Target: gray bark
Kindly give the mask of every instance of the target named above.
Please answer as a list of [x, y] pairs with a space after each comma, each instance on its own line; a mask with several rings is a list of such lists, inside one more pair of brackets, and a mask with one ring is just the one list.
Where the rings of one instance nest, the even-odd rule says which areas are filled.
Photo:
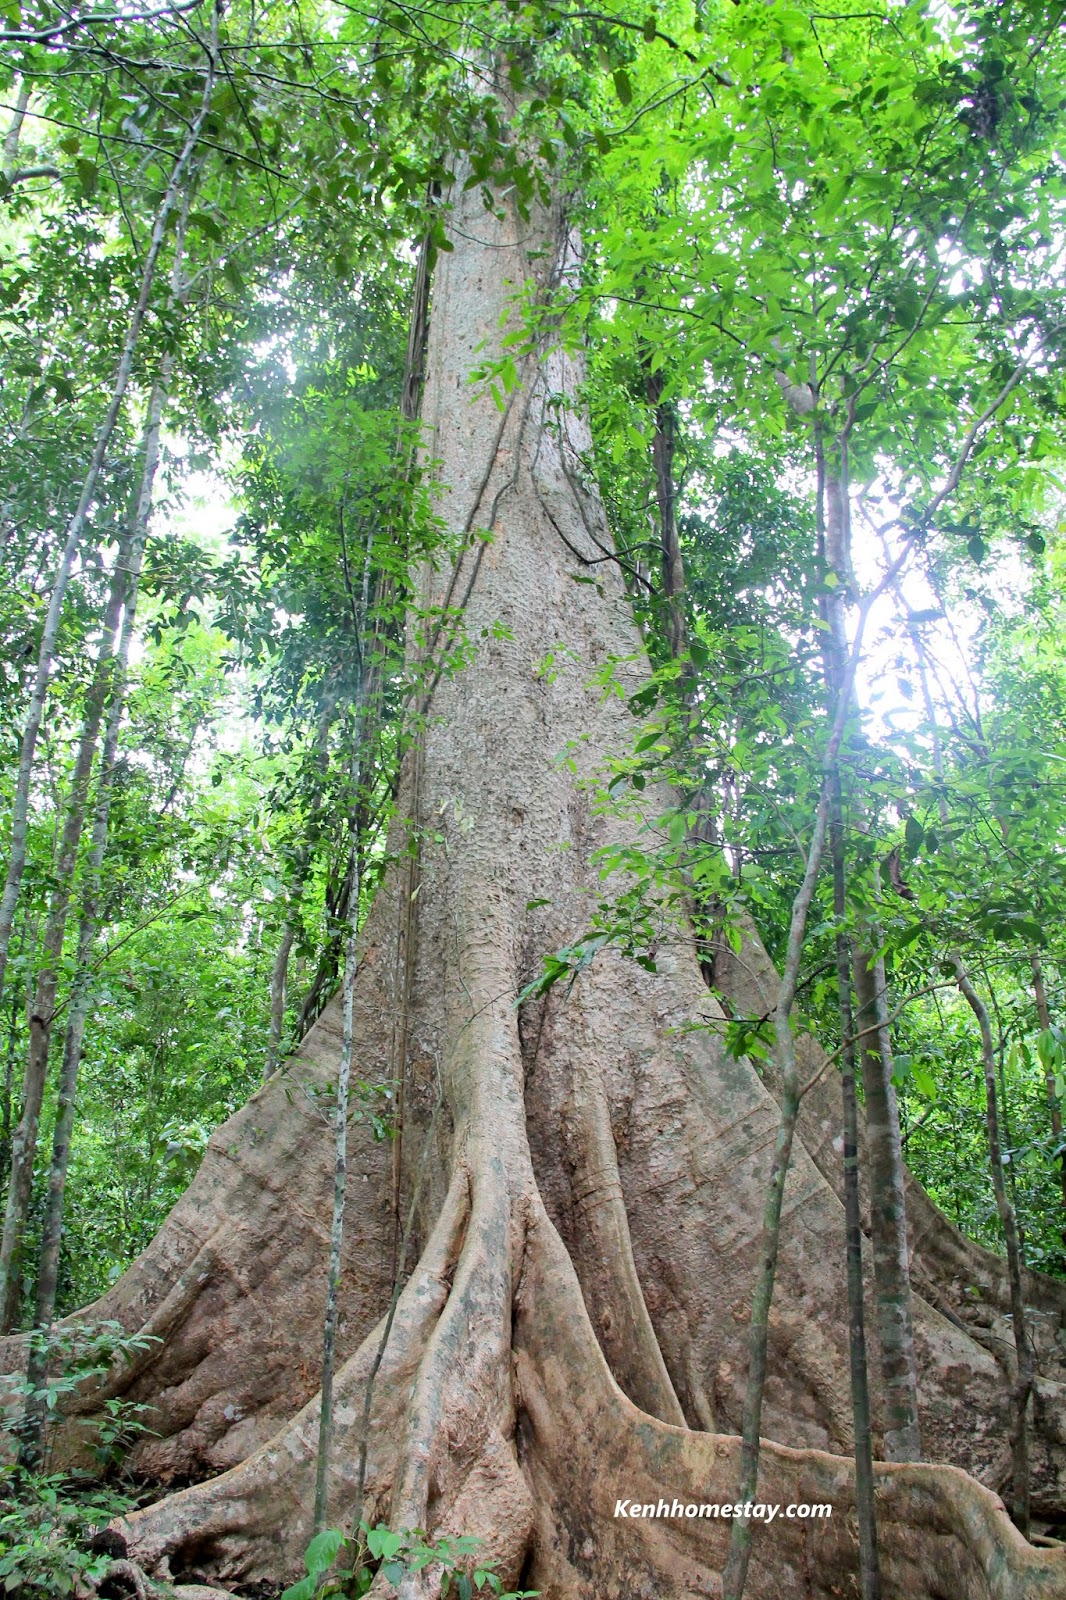
[[[865, 1326], [858, 1127], [850, 950], [846, 926], [847, 910], [845, 840], [840, 763], [835, 757], [828, 771], [838, 1013], [841, 1027], [841, 1075], [846, 1278], [849, 1316], [849, 1372], [853, 1420], [860, 1577], [863, 1600], [880, 1600], [882, 1588], [874, 1498], [872, 1433]], [[844, 601], [851, 585], [850, 518], [846, 440], [841, 437], [839, 476], [826, 478], [820, 437], [818, 441], [819, 529], [823, 536], [821, 552], [829, 569], [838, 575], [838, 587], [821, 601], [822, 616], [828, 625], [824, 649], [827, 688], [841, 715], [851, 722], [855, 709], [853, 686], [844, 682], [848, 648]]]
[[295, 935], [295, 926], [290, 916], [284, 923], [272, 966], [269, 990], [269, 1029], [264, 1071], [265, 1082], [277, 1068], [280, 1058], [280, 1046], [283, 1030], [287, 991], [288, 964]]
[[[1055, 1073], [1050, 1069], [1046, 1075], [1046, 1092], [1050, 1123], [1057, 1150], [1062, 1152], [1056, 1156], [1059, 1166], [1059, 1177], [1064, 1215], [1066, 1212], [1066, 1151], [1063, 1147], [1063, 1125], [1060, 1099], [1056, 1091]], [[1033, 982], [1034, 1000], [1041, 1029], [1046, 1033], [1052, 1027], [1042, 964], [1039, 954], [1034, 949], [1029, 956]]]

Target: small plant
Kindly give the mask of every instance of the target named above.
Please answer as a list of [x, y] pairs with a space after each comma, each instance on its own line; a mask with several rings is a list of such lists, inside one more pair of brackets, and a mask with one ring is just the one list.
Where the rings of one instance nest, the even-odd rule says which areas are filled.
[[[280, 1600], [320, 1600], [337, 1594], [355, 1600], [367, 1593], [378, 1570], [395, 1586], [406, 1576], [436, 1564], [442, 1569], [441, 1594], [459, 1600], [472, 1600], [475, 1594], [490, 1594], [498, 1600], [534, 1600], [540, 1591], [504, 1591], [493, 1560], [475, 1561], [480, 1540], [473, 1536], [443, 1538], [431, 1544], [420, 1530], [393, 1531], [381, 1525], [371, 1528], [363, 1521], [358, 1536], [346, 1537], [339, 1529], [324, 1530], [313, 1538], [305, 1554], [306, 1576], [285, 1590]], [[346, 1555], [352, 1557], [349, 1566], [338, 1565]]]
[[[117, 1320], [60, 1325], [30, 1332], [27, 1374], [8, 1379], [5, 1400], [0, 1409], [0, 1425], [18, 1440], [24, 1466], [37, 1473], [49, 1472], [64, 1402], [94, 1380], [105, 1377], [117, 1364], [128, 1362], [158, 1340], [140, 1333], [128, 1334]], [[115, 1467], [137, 1435], [149, 1431], [141, 1416], [147, 1408], [121, 1399], [106, 1400], [103, 1413], [77, 1420], [98, 1434], [92, 1453], [104, 1469]]]
[[91, 1595], [112, 1564], [110, 1556], [91, 1552], [92, 1540], [113, 1518], [128, 1511], [134, 1502], [130, 1496], [105, 1488], [80, 1475], [33, 1474], [11, 1465], [0, 1468], [0, 1592], [23, 1600], [61, 1600], [67, 1596]]
[[[64, 1403], [85, 1385], [108, 1374], [117, 1362], [128, 1361], [152, 1342], [148, 1335], [128, 1335], [118, 1322], [108, 1321], [36, 1330], [30, 1335], [30, 1375], [9, 1380], [0, 1420], [20, 1446], [21, 1460], [0, 1467], [0, 1593], [26, 1600], [52, 1600], [93, 1595], [112, 1565], [111, 1556], [92, 1552], [92, 1540], [116, 1516], [124, 1514], [136, 1503], [135, 1496], [102, 1484], [89, 1472], [50, 1470]], [[116, 1472], [135, 1438], [148, 1431], [142, 1416], [148, 1407], [112, 1397], [95, 1416], [71, 1419], [95, 1431], [92, 1454], [103, 1474]]]

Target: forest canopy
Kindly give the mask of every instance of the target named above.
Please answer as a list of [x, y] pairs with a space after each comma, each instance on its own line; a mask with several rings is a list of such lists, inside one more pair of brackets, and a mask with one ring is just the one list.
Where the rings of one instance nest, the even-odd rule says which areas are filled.
[[[404, 1174], [439, 1134], [428, 1097], [404, 1133], [405, 1062], [363, 1060], [350, 997], [372, 907], [393, 891], [417, 908], [416, 858], [462, 853], [479, 817], [456, 783], [430, 814], [418, 783], [442, 717], [489, 705], [480, 674], [527, 637], [502, 600], [467, 605], [506, 541], [490, 464], [465, 523], [440, 490], [453, 463], [419, 407], [442, 357], [427, 334], [470, 244], [528, 232], [528, 275], [505, 280], [494, 327], [468, 354], [447, 403], [505, 439], [517, 416], [580, 439], [558, 472], [585, 523], [579, 546], [556, 519], [565, 607], [628, 602], [640, 632], [592, 655], [547, 623], [529, 692], [623, 707], [628, 743], [594, 751], [580, 701], [549, 752], [580, 788], [592, 838], [578, 912], [531, 892], [505, 1004], [548, 1034], [615, 963], [659, 981], [687, 939], [715, 1001], [666, 1031], [706, 1042], [789, 1104], [783, 1035], [817, 1035], [826, 1056], [794, 1090], [832, 1091], [863, 1122], [862, 1157], [836, 1122], [854, 1279], [881, 1205], [876, 1118], [883, 1103], [910, 1171], [961, 1236], [1007, 1260], [1010, 1305], [949, 1320], [1006, 1349], [1004, 1465], [984, 1475], [1023, 1529], [1054, 1540], [1066, 1513], [1025, 1454], [1041, 1378], [1025, 1336], [1027, 1273], [1066, 1279], [1066, 554], [1062, 466], [1066, 409], [1066, 73], [1061, 4], [814, 4], [734, 0], [464, 3], [0, 3], [0, 771], [5, 882], [0, 901], [0, 1172], [7, 1194], [0, 1272], [2, 1333], [44, 1330], [113, 1290], [188, 1189], [211, 1137], [269, 1079], [314, 1119], [328, 1164], [339, 1090], [301, 1085], [298, 1050], [335, 996], [345, 996], [348, 1115], [395, 1170], [393, 1276], [408, 1201], [421, 1249], [453, 1191]], [[636, 1393], [596, 1327], [620, 1387], [661, 1420], [744, 1436], [739, 1391], [703, 1404], [656, 1351], [673, 1412]], [[196, 1475], [161, 1446], [137, 1486]], [[67, 1592], [25, 1565], [27, 1594]], [[307, 1289], [320, 1324], [329, 1285]]]

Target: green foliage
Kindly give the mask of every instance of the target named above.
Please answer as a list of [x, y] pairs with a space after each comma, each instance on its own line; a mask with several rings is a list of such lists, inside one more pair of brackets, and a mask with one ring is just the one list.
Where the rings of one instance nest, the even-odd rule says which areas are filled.
[[44, 1380], [39, 1386], [17, 1378], [7, 1378], [2, 1422], [9, 1435], [17, 1439], [27, 1410], [36, 1406], [46, 1413], [43, 1471], [32, 1472], [12, 1462], [0, 1466], [0, 1591], [29, 1600], [54, 1600], [93, 1589], [110, 1567], [110, 1556], [92, 1552], [93, 1539], [114, 1518], [130, 1510], [138, 1498], [121, 1485], [109, 1484], [134, 1440], [147, 1430], [144, 1406], [121, 1399], [108, 1400], [102, 1418], [82, 1419], [91, 1432], [98, 1473], [48, 1470], [65, 1398], [137, 1356], [154, 1341], [144, 1335], [128, 1335], [116, 1321], [69, 1325], [32, 1333], [31, 1342], [43, 1359]]
[[93, 1484], [79, 1484], [63, 1474], [28, 1475], [6, 1466], [0, 1470], [0, 1588], [7, 1594], [27, 1600], [58, 1600], [84, 1590], [102, 1578], [110, 1565], [109, 1556], [92, 1554], [89, 1548], [94, 1535], [102, 1530], [112, 1518], [128, 1511], [133, 1503], [132, 1498]]
[[[418, 1530], [393, 1531], [382, 1525], [371, 1527], [363, 1522], [358, 1538], [347, 1537], [338, 1529], [323, 1530], [313, 1538], [305, 1553], [306, 1576], [285, 1590], [280, 1600], [314, 1600], [328, 1595], [361, 1596], [369, 1590], [378, 1571], [395, 1587], [406, 1576], [432, 1567], [438, 1570], [441, 1596], [454, 1596], [456, 1600], [473, 1600], [474, 1594], [491, 1594], [501, 1600], [535, 1600], [540, 1591], [504, 1591], [493, 1561], [479, 1561], [476, 1556], [481, 1540], [473, 1536], [445, 1537], [431, 1542]], [[337, 1568], [342, 1559], [349, 1564]]]
[[[21, 1435], [25, 1418], [34, 1411], [43, 1416], [43, 1447], [39, 1453], [43, 1469], [51, 1467], [53, 1449], [60, 1426], [66, 1424], [64, 1403], [89, 1385], [136, 1359], [159, 1340], [138, 1332], [129, 1335], [118, 1321], [105, 1320], [96, 1322], [72, 1322], [46, 1329], [34, 1329], [29, 1336], [29, 1349], [42, 1379], [38, 1384], [25, 1375], [10, 1375], [5, 1382], [5, 1393], [0, 1413], [4, 1430], [17, 1440]], [[149, 1430], [143, 1419], [148, 1407], [119, 1398], [107, 1401], [101, 1415], [79, 1420], [89, 1433], [92, 1455], [104, 1472], [119, 1466], [133, 1440]]]

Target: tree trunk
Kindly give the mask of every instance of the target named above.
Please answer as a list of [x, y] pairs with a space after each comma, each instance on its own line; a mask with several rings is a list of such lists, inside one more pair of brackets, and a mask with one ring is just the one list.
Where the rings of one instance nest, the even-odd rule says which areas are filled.
[[[1063, 1140], [1063, 1127], [1060, 1098], [1056, 1086], [1056, 1075], [1052, 1067], [1046, 1072], [1046, 1091], [1051, 1128], [1056, 1146], [1063, 1210], [1066, 1215], [1066, 1147]], [[1033, 982], [1034, 1000], [1041, 1029], [1046, 1035], [1051, 1027], [1050, 1012], [1048, 1004], [1042, 964], [1038, 953], [1034, 949], [1029, 956]]]
[[[215, 8], [207, 51], [208, 59], [200, 107], [192, 121], [159, 205], [141, 272], [137, 302], [133, 308], [108, 400], [76, 507], [68, 525], [39, 641], [37, 665], [22, 735], [13, 804], [7, 871], [0, 901], [0, 989], [2, 993], [9, 947], [26, 858], [30, 797], [35, 753], [50, 681], [65, 596], [131, 377], [134, 357], [150, 305], [157, 268], [172, 215], [181, 198], [186, 178], [213, 96], [217, 62], [218, 12]], [[4, 1315], [8, 1298], [5, 1279]]]
[[995, 1060], [991, 1024], [987, 1008], [971, 982], [961, 956], [955, 953], [952, 960], [959, 988], [977, 1020], [980, 1029], [986, 1101], [986, 1124], [994, 1194], [999, 1218], [1005, 1240], [1011, 1292], [1011, 1312], [1016, 1358], [1016, 1371], [1013, 1392], [1015, 1415], [1011, 1438], [1012, 1460], [1012, 1512], [1016, 1525], [1025, 1536], [1029, 1530], [1031, 1497], [1027, 1413], [1034, 1382], [1033, 1363], [1026, 1322], [1021, 1245], [1014, 1209], [1008, 1196], [999, 1126]]
[[269, 990], [269, 1032], [264, 1068], [264, 1081], [270, 1078], [280, 1062], [280, 1046], [283, 1032], [286, 1004], [288, 965], [295, 934], [295, 926], [291, 916], [284, 923], [271, 971]]
[[[503, 1579], [563, 1600], [715, 1594], [730, 1534], [723, 1518], [630, 1518], [632, 1503], [732, 1503], [741, 1469], [738, 1439], [695, 1429], [716, 1414], [725, 1430], [739, 1423], [748, 1310], [759, 1267], [767, 1159], [781, 1119], [771, 1090], [692, 1021], [722, 1019], [702, 982], [690, 933], [666, 941], [652, 973], [606, 950], [569, 992], [516, 1011], [512, 1001], [549, 951], [580, 936], [600, 886], [595, 850], [639, 838], [639, 822], [596, 809], [587, 787], [608, 754], [630, 748], [635, 720], [593, 677], [612, 656], [634, 689], [644, 681], [639, 640], [618, 573], [597, 564], [600, 587], [572, 581], [610, 539], [596, 493], [581, 477], [588, 436], [575, 401], [580, 372], [558, 351], [529, 359], [504, 415], [465, 386], [472, 365], [498, 354], [515, 282], [547, 279], [568, 241], [558, 216], [484, 213], [476, 190], [456, 194], [452, 244], [437, 268], [424, 413], [430, 457], [440, 460], [439, 513], [473, 535], [454, 573], [424, 573], [422, 600], [439, 604], [451, 584], [477, 648], [467, 669], [439, 681], [420, 742], [404, 769], [401, 797], [422, 837], [417, 900], [406, 899], [399, 867], [385, 877], [363, 935], [352, 1024], [361, 1078], [403, 1078], [407, 1127], [395, 1194], [391, 1162], [361, 1123], [350, 1126], [346, 1161], [353, 1193], [340, 1285], [329, 1522], [342, 1525], [357, 1501], [360, 1423], [373, 1371], [364, 1486], [368, 1521], [479, 1536]], [[134, 1513], [123, 1530], [132, 1554], [152, 1571], [254, 1586], [296, 1577], [312, 1527], [319, 1405], [306, 1353], [317, 1343], [327, 1261], [334, 1160], [307, 1089], [333, 1081], [340, 1047], [339, 1006], [332, 1001], [293, 1061], [212, 1137], [200, 1174], [153, 1245], [94, 1310], [163, 1339], [79, 1402], [86, 1414], [110, 1392], [151, 1403], [156, 1436], [137, 1446], [135, 1466], [163, 1478], [226, 1471]], [[820, 1600], [854, 1587], [856, 1568], [846, 1303], [839, 1258], [843, 1214], [833, 1189], [797, 1139], [784, 1192], [758, 1493], [769, 1503], [832, 1503], [832, 1517], [815, 1523], [781, 1515], [756, 1531], [747, 1593], [756, 1599], [801, 1591]], [[1066, 1557], [1026, 1546], [991, 1492], [954, 1467], [904, 1464], [876, 1468], [885, 1585], [912, 1598], [1066, 1596]], [[931, 1452], [990, 1473], [988, 1433], [1004, 1426], [997, 1367], [983, 1348], [928, 1308], [922, 1326]], [[415, 1200], [414, 1264], [381, 1349], [393, 1288], [394, 1216]], [[1061, 1497], [1062, 1451], [1049, 1427], [1039, 1490], [1049, 1506]], [[440, 1593], [430, 1570], [402, 1583], [403, 1600]], [[669, 798], [645, 793], [651, 817]], [[1060, 1320], [1066, 1297], [1047, 1288]]]
[[849, 1366], [854, 1432], [856, 1499], [858, 1517], [860, 1583], [863, 1600], [881, 1600], [882, 1588], [874, 1498], [872, 1430], [865, 1324], [857, 1096], [855, 1080], [855, 1036], [849, 943], [844, 924], [847, 911], [842, 804], [839, 771], [834, 768], [830, 775], [830, 819], [834, 912], [837, 921], [836, 944], [837, 991], [841, 1031], [841, 1089], [843, 1108], [842, 1148], [845, 1215], [845, 1256], [849, 1319]]
[[[850, 946], [847, 930], [847, 888], [841, 764], [835, 750], [826, 765], [829, 806], [838, 1012], [841, 1034], [842, 1178], [845, 1218], [845, 1271], [848, 1305], [850, 1391], [852, 1404], [860, 1584], [863, 1600], [881, 1600], [882, 1587], [874, 1495], [872, 1425], [866, 1341], [857, 1099], [855, 1077], [855, 1034]], [[836, 585], [818, 600], [824, 626], [823, 651], [826, 684], [841, 724], [854, 725], [858, 713], [853, 681], [844, 681], [851, 650], [847, 634], [846, 601], [852, 589], [850, 506], [846, 428], [835, 441], [838, 457], [835, 473], [828, 475], [820, 419], [815, 419], [818, 555]]]
[[68, 796], [30, 1015], [29, 1044], [21, 1097], [21, 1116], [12, 1140], [9, 1184], [0, 1252], [0, 1332], [9, 1333], [19, 1320], [22, 1279], [22, 1240], [31, 1197], [39, 1120], [47, 1074], [60, 962], [99, 733], [114, 669], [113, 655], [126, 588], [130, 541], [126, 537], [119, 546], [102, 626], [100, 646], [84, 708], [83, 724]]
[[[801, 888], [793, 904], [786, 960], [774, 1015], [774, 1050], [782, 1087], [779, 1122], [764, 1205], [761, 1256], [755, 1286], [748, 1333], [748, 1364], [741, 1430], [741, 1474], [737, 1501], [744, 1504], [756, 1497], [761, 1449], [761, 1422], [767, 1382], [769, 1327], [781, 1241], [782, 1206], [800, 1106], [800, 1085], [791, 1021], [808, 914], [823, 861], [828, 815], [828, 795], [823, 792], [815, 820]], [[752, 1543], [752, 1526], [749, 1518], [734, 1520], [723, 1581], [723, 1600], [741, 1600], [746, 1586]]]
[[654, 409], [655, 426], [652, 444], [652, 455], [659, 515], [661, 552], [662, 593], [666, 611], [666, 631], [671, 655], [676, 659], [684, 653], [687, 644], [684, 604], [684, 570], [677, 525], [674, 468], [677, 426], [676, 409], [673, 401], [663, 401], [663, 373], [661, 369], [647, 374], [646, 396]]
[[919, 1460], [921, 1448], [906, 1220], [905, 1179], [886, 1008], [883, 964], [868, 961], [868, 948], [878, 944], [876, 936], [864, 948], [857, 939], [852, 947], [857, 1005], [856, 1018], [864, 1096], [870, 1196], [870, 1227], [873, 1250], [876, 1312], [885, 1413], [882, 1447], [888, 1461]]
[[[146, 417], [142, 474], [128, 540], [121, 629], [109, 679], [107, 717], [95, 798], [92, 839], [86, 866], [76, 956], [64, 1041], [55, 1124], [37, 1274], [34, 1327], [47, 1330], [52, 1324], [57, 1293], [65, 1195], [75, 1117], [76, 1094], [85, 1028], [92, 1001], [92, 956], [99, 925], [102, 876], [108, 837], [110, 808], [125, 699], [129, 655], [134, 629], [141, 567], [158, 461], [167, 372], [154, 384]], [[31, 1469], [37, 1466], [45, 1417], [33, 1401], [33, 1391], [40, 1388], [45, 1375], [44, 1350], [39, 1344], [32, 1346], [27, 1368], [30, 1398], [22, 1431], [21, 1457]]]

